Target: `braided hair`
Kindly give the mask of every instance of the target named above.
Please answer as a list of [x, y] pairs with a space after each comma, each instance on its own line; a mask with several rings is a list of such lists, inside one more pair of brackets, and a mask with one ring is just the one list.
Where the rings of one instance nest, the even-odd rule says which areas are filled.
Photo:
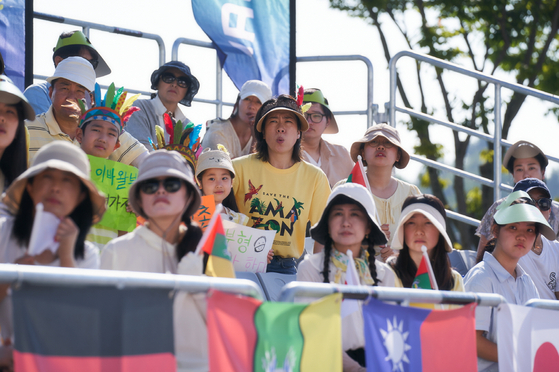
[[[367, 252], [369, 253], [368, 264], [371, 276], [374, 281], [373, 287], [382, 281], [377, 276], [375, 260], [374, 242], [371, 237], [366, 238], [362, 241], [367, 247]], [[329, 273], [330, 271], [329, 266], [334, 242], [329, 234], [327, 234], [324, 247], [324, 265], [322, 273], [324, 283], [329, 283]], [[329, 205], [329, 209], [323, 212], [329, 214], [332, 206], [343, 204], [351, 204], [359, 206], [367, 217], [368, 215], [364, 208], [354, 200], [344, 195], [340, 195]]]

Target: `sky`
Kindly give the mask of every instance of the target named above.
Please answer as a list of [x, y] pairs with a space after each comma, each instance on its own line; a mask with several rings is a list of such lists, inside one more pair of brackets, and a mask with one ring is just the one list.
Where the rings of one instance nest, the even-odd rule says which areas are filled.
[[[173, 43], [179, 37], [205, 41], [210, 41], [194, 20], [190, 0], [66, 0], [34, 0], [35, 11], [85, 21], [161, 35], [166, 45], [166, 61], [170, 61]], [[297, 4], [297, 56], [362, 55], [372, 62], [374, 70], [373, 102], [384, 112], [384, 103], [389, 101], [389, 72], [377, 31], [363, 20], [349, 17], [346, 13], [329, 8], [329, 0], [299, 0]], [[90, 40], [113, 70], [111, 74], [97, 80], [101, 84], [108, 85], [113, 82], [120, 87], [149, 91], [151, 74], [158, 66], [158, 46], [154, 41], [90, 30]], [[310, 88], [320, 88], [328, 99], [333, 111], [364, 110], [367, 104], [367, 71], [363, 61], [345, 62], [306, 62], [297, 64], [297, 84]], [[557, 134], [557, 119], [544, 115], [550, 106], [529, 98], [513, 124], [509, 138], [513, 142], [524, 139], [537, 143], [545, 152], [559, 157], [554, 141], [543, 141], [541, 133]], [[188, 65], [201, 83], [201, 89], [195, 98], [214, 99], [216, 90], [216, 55], [213, 50], [183, 45], [179, 49], [179, 59]], [[55, 70], [52, 61], [52, 50], [61, 32], [80, 28], [70, 25], [34, 20], [34, 74], [49, 76]], [[365, 116], [336, 116], [340, 131], [337, 135], [325, 135], [324, 139], [348, 147], [363, 135], [367, 126]], [[445, 78], [454, 101], [470, 100], [476, 85], [475, 80], [450, 73]], [[216, 117], [215, 106], [194, 101], [192, 107], [184, 108], [185, 115], [198, 125]], [[419, 141], [413, 132], [409, 132], [401, 121], [408, 118], [399, 113], [397, 127], [401, 136], [403, 145], [410, 153]], [[413, 86], [415, 79], [415, 67], [410, 58], [400, 59], [398, 67], [404, 82]], [[428, 70], [422, 74], [426, 79], [427, 100], [431, 103], [442, 104], [442, 98], [433, 92], [438, 92], [432, 71]], [[407, 48], [405, 41], [398, 38], [398, 32], [387, 24], [385, 31], [389, 38], [389, 45], [392, 55]], [[397, 177], [416, 183], [423, 166], [413, 161], [406, 169], [397, 171]], [[450, 130], [434, 126], [430, 133], [437, 142], [445, 145], [452, 143]], [[223, 74], [223, 98], [233, 103], [238, 92], [226, 74]], [[453, 164], [453, 146], [446, 146], [443, 162]], [[418, 24], [417, 19], [411, 14], [405, 17], [410, 29]], [[417, 89], [410, 88], [412, 102], [419, 102]], [[228, 117], [232, 109], [225, 107], [221, 117]], [[510, 82], [515, 80], [503, 73], [499, 76]], [[507, 97], [509, 93], [504, 91], [502, 96]]]

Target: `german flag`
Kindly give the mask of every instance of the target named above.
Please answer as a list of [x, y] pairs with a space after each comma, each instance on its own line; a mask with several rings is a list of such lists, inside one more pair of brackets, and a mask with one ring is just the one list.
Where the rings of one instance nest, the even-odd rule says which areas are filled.
[[57, 287], [45, 285], [24, 284], [12, 292], [15, 336], [14, 367], [16, 372], [63, 372], [67, 371], [102, 372], [176, 371], [176, 362], [174, 354], [172, 299], [169, 295], [169, 290], [148, 288], [134, 289], [118, 289], [114, 287]]

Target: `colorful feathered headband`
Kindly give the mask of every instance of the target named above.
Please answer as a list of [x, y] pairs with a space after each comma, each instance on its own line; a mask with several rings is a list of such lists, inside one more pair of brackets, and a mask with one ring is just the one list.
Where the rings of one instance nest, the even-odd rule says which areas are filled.
[[88, 109], [83, 101], [77, 100], [82, 112], [79, 128], [82, 128], [91, 121], [96, 120], [108, 121], [117, 127], [119, 133], [121, 133], [131, 115], [135, 112], [141, 109], [132, 105], [141, 94], [137, 94], [132, 96], [127, 99], [128, 92], [122, 87], [115, 93], [115, 87], [113, 82], [108, 88], [104, 99], [101, 99], [100, 86], [96, 83], [94, 92], [95, 106]]
[[178, 121], [174, 126], [172, 143], [164, 147], [164, 149], [177, 151], [186, 159], [191, 166], [194, 172], [196, 168], [197, 160], [202, 150], [200, 132], [202, 128], [202, 124], [196, 125], [190, 122], [183, 128], [182, 122]]

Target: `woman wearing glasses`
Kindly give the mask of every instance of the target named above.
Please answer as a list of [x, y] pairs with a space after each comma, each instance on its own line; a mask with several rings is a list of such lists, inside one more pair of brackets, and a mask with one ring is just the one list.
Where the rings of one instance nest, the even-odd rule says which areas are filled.
[[348, 177], [354, 165], [349, 153], [345, 147], [338, 145], [332, 144], [322, 139], [322, 134], [334, 134], [338, 133], [338, 126], [336, 120], [329, 107], [328, 101], [319, 89], [311, 88], [304, 91], [303, 104], [311, 103], [310, 108], [305, 112], [305, 116], [309, 125], [309, 129], [303, 133], [302, 156], [304, 160], [322, 169], [328, 178], [331, 188], [339, 181]]
[[378, 124], [369, 128], [363, 137], [352, 144], [350, 151], [353, 161], [357, 162], [357, 156], [361, 155], [363, 159], [363, 165], [367, 167], [366, 173], [382, 228], [389, 240], [387, 246], [376, 246], [375, 250], [383, 262], [394, 253], [389, 247], [400, 217], [402, 206], [407, 197], [422, 194], [417, 186], [405, 182], [393, 177], [393, 168], [404, 169], [409, 161], [410, 157], [401, 144], [398, 130], [386, 124]]
[[172, 61], [165, 64], [153, 72], [151, 78], [151, 88], [158, 91], [152, 95], [152, 100], [138, 100], [133, 104], [142, 110], [131, 117], [127, 125], [126, 130], [150, 151], [161, 148], [170, 143], [170, 139], [174, 129], [174, 124], [180, 120], [185, 125], [190, 122], [179, 107], [179, 103], [189, 107], [200, 86], [199, 82], [191, 73], [190, 68], [180, 61]]
[[129, 203], [134, 212], [147, 220], [145, 225], [137, 227], [133, 232], [113, 240], [107, 244], [101, 255], [101, 268], [106, 269], [163, 273], [177, 273], [177, 266], [183, 256], [195, 250], [202, 233], [200, 228], [191, 222], [191, 217], [199, 207], [201, 197], [190, 167], [184, 158], [176, 151], [159, 150], [150, 154], [140, 165], [138, 176], [129, 191]]

